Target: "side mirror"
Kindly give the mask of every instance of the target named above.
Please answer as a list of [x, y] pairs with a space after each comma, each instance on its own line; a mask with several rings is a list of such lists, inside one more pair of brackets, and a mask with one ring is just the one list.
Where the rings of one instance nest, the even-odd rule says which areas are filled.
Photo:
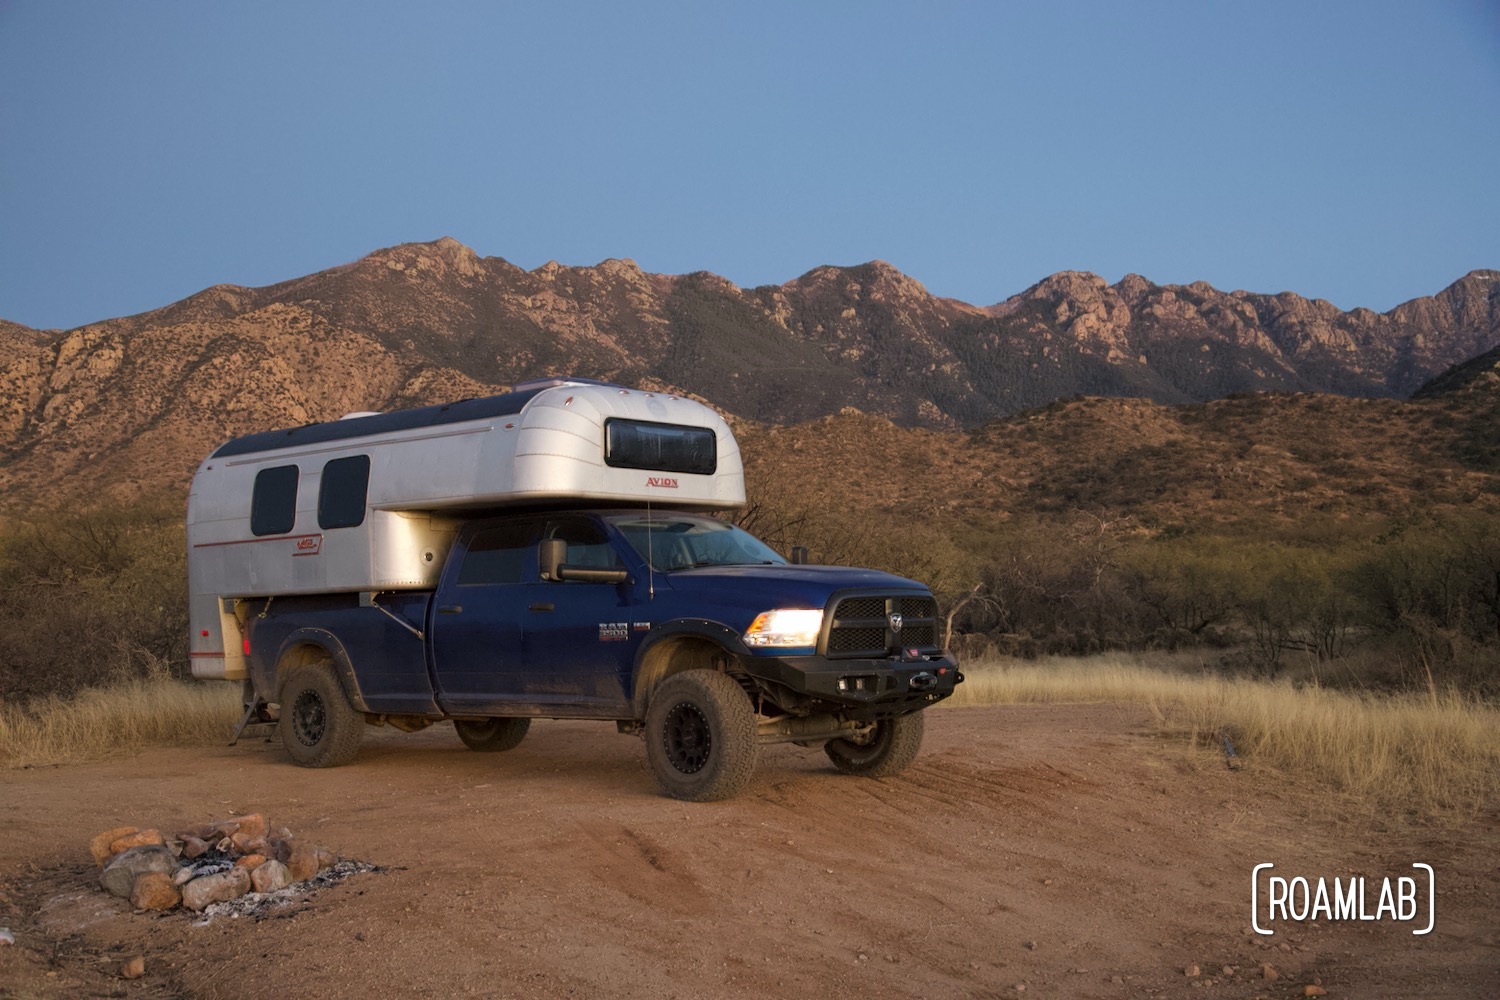
[[563, 539], [552, 538], [543, 540], [539, 543], [539, 570], [541, 578], [546, 581], [571, 581], [618, 584], [628, 582], [628, 572], [623, 568], [600, 568], [569, 566], [562, 562], [566, 555], [567, 544]]
[[790, 562], [795, 565], [808, 564], [810, 560], [807, 547], [798, 545], [792, 547], [790, 554]]
[[545, 581], [557, 581], [561, 579], [559, 574], [566, 551], [566, 542], [560, 539], [553, 538], [542, 540], [539, 544], [539, 568], [541, 579]]

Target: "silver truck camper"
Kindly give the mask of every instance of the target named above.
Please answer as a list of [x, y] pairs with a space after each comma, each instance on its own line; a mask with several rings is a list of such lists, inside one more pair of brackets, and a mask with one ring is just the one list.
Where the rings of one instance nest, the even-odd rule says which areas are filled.
[[663, 504], [679, 510], [725, 510], [744, 504], [744, 478], [738, 446], [726, 422], [706, 405], [678, 396], [583, 380], [558, 379], [521, 384], [508, 394], [413, 410], [370, 414], [237, 438], [218, 448], [201, 464], [192, 482], [187, 514], [191, 670], [197, 678], [235, 680], [247, 678], [245, 619], [281, 596], [358, 593], [371, 602], [378, 593], [433, 588], [462, 519], [484, 511], [523, 507]]

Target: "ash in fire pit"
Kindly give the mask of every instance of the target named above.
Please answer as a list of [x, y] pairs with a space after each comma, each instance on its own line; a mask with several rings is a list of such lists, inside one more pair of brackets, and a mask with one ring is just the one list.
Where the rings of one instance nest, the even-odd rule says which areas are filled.
[[308, 891], [361, 872], [379, 870], [375, 866], [340, 859], [325, 847], [298, 840], [286, 827], [272, 829], [261, 814], [248, 814], [182, 830], [169, 839], [158, 830], [123, 827], [101, 832], [89, 844], [94, 860], [102, 866], [100, 882], [105, 889], [143, 910], [169, 910], [179, 906], [211, 916], [260, 914], [295, 900]]
[[233, 919], [245, 917], [261, 920], [307, 901], [309, 892], [336, 884], [354, 875], [386, 870], [378, 866], [351, 860], [341, 860], [320, 871], [312, 878], [269, 893], [251, 892], [231, 900], [211, 904], [202, 911], [203, 919], [195, 922], [195, 926], [208, 925], [214, 918], [225, 917]]

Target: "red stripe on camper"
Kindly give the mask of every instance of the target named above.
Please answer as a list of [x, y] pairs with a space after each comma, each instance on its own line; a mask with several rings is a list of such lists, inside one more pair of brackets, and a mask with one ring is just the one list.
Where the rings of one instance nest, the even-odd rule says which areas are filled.
[[303, 539], [322, 538], [321, 533], [311, 533], [313, 534], [269, 536], [262, 538], [205, 543], [194, 543], [193, 548], [217, 547], [268, 542], [298, 541]]

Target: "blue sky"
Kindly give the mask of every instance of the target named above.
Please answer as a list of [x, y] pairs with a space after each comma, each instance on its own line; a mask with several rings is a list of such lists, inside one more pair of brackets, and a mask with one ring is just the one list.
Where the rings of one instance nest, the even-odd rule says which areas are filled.
[[988, 305], [1062, 268], [1270, 292], [1286, 290], [1377, 310], [1438, 290], [1475, 267], [1500, 268], [1500, 6], [1493, 1], [1261, 3], [673, 3], [93, 2], [0, 0], [0, 317], [38, 327], [67, 327], [162, 306], [217, 282], [262, 285], [346, 262], [384, 245], [448, 236], [526, 267], [630, 256], [651, 272], [715, 271], [744, 286], [785, 281], [815, 266], [887, 259], [940, 294]]

